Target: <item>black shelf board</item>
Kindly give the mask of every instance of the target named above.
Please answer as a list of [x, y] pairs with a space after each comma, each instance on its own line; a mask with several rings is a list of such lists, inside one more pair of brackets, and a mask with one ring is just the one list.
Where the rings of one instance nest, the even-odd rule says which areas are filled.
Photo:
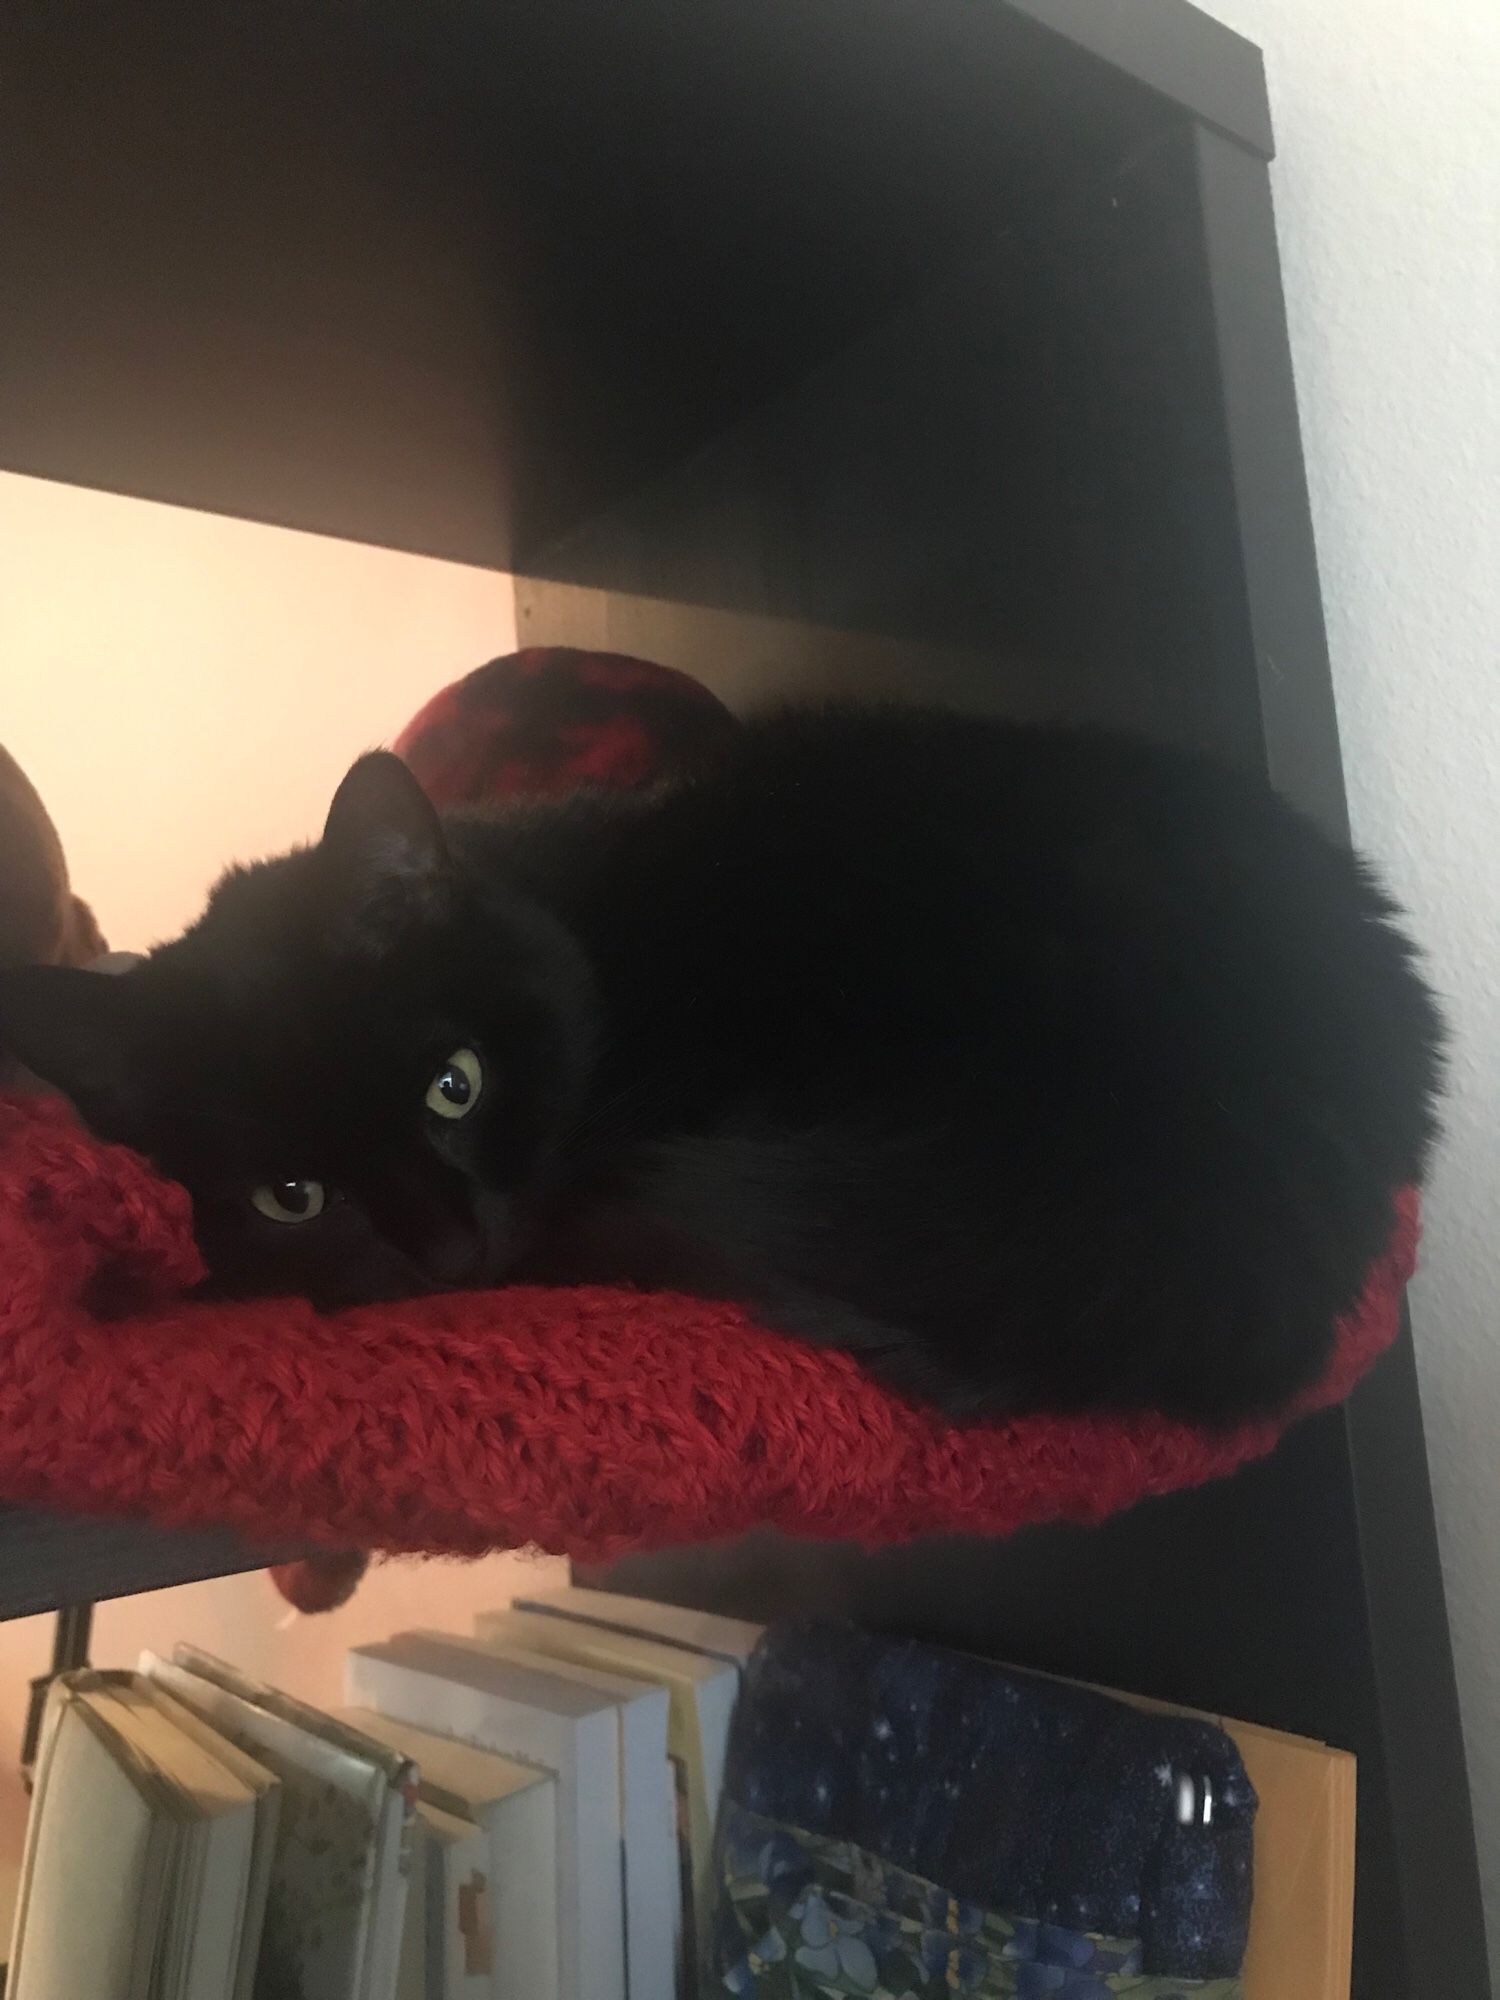
[[1254, 50], [1177, 0], [1130, 0], [1129, 9], [1059, 0], [725, 0], [711, 8], [686, 0], [373, 0], [359, 8], [283, 0], [20, 0], [0, 12], [0, 128], [8, 200], [0, 207], [0, 463], [20, 471], [482, 563], [511, 567], [735, 422], [1068, 184], [1095, 179], [1144, 137], [1198, 114], [1264, 148], [1264, 88]]
[[168, 1531], [139, 1522], [68, 1515], [0, 1506], [0, 1619], [10, 1619], [268, 1566], [308, 1553], [301, 1547], [254, 1548], [229, 1531], [181, 1529]]
[[1108, 65], [1114, 72], [1131, 76], [1164, 97], [1198, 123], [1211, 127], [1267, 160], [1274, 156], [1274, 139], [1262, 54], [1257, 46], [1182, 0], [1007, 0], [1010, 6]]

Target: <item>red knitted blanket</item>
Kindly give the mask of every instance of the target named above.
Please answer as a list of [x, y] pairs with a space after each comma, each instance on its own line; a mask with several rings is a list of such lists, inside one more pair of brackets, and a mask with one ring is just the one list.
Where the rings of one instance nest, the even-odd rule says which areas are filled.
[[[55, 1101], [0, 1104], [0, 1496], [51, 1508], [142, 1516], [167, 1524], [234, 1524], [252, 1538], [461, 1555], [528, 1544], [583, 1558], [732, 1534], [764, 1522], [801, 1534], [886, 1542], [934, 1532], [997, 1534], [1056, 1517], [1093, 1522], [1143, 1497], [1210, 1480], [1271, 1449], [1282, 1426], [1269, 1421], [1214, 1435], [1156, 1418], [1036, 1417], [964, 1429], [905, 1405], [864, 1378], [849, 1359], [756, 1330], [737, 1309], [680, 1298], [588, 1289], [459, 1294], [321, 1316], [301, 1301], [200, 1304], [180, 1296], [199, 1272], [186, 1197], [131, 1153], [90, 1140]], [[1417, 1198], [1403, 1195], [1394, 1239], [1340, 1330], [1334, 1364], [1297, 1413], [1339, 1400], [1394, 1335], [1417, 1244]]]
[[[188, 1524], [236, 1525], [253, 1539], [312, 1541], [343, 1549], [468, 1553], [529, 1544], [586, 1559], [774, 1525], [794, 1533], [888, 1543], [927, 1533], [1001, 1534], [1046, 1519], [1098, 1520], [1144, 1497], [1211, 1480], [1274, 1446], [1281, 1422], [1207, 1434], [1157, 1418], [1039, 1417], [964, 1429], [907, 1406], [866, 1379], [850, 1359], [756, 1330], [738, 1309], [688, 1299], [595, 1289], [509, 1288], [322, 1315], [300, 1300], [209, 1305], [182, 1296], [199, 1274], [186, 1196], [129, 1153], [93, 1142], [55, 1101], [0, 1102], [0, 1500]], [[713, 759], [735, 722], [707, 690], [671, 670], [614, 656], [537, 648], [493, 662], [434, 697], [397, 745], [440, 803], [599, 782], [630, 785]], [[1394, 1335], [1419, 1233], [1416, 1194], [1402, 1197], [1393, 1241], [1340, 1332], [1328, 1376], [1289, 1416], [1338, 1401]]]

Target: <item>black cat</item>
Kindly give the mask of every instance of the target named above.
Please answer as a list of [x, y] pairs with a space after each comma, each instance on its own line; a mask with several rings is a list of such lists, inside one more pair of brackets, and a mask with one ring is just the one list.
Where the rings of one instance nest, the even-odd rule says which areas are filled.
[[340, 786], [320, 845], [227, 874], [194, 927], [121, 978], [35, 967], [0, 975], [0, 1030], [28, 1065], [67, 1091], [96, 1131], [139, 1148], [190, 1189], [213, 1284], [227, 1292], [296, 1291], [327, 1305], [519, 1278], [620, 1280], [746, 1301], [772, 1327], [849, 1349], [894, 1385], [955, 1410], [1141, 1405], [1215, 1421], [1279, 1405], [1324, 1366], [1332, 1327], [1389, 1234], [1393, 1191], [1420, 1178], [1433, 1127], [1440, 1024], [1388, 904], [1362, 868], [1256, 784], [1192, 757], [1089, 731], [1020, 727], [927, 710], [793, 712], [748, 726], [713, 777], [440, 821], [396, 757], [363, 758]]

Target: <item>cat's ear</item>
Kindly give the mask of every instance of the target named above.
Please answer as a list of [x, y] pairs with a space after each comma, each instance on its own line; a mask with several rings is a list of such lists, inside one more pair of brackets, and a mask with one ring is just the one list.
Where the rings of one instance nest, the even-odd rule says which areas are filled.
[[405, 762], [391, 752], [378, 751], [359, 758], [341, 782], [328, 814], [320, 849], [340, 901], [378, 931], [441, 907], [450, 886], [449, 854], [438, 813]]
[[70, 1098], [89, 1123], [107, 1134], [116, 1128], [129, 1102], [135, 1002], [126, 979], [72, 967], [37, 965], [0, 969], [0, 1051]]

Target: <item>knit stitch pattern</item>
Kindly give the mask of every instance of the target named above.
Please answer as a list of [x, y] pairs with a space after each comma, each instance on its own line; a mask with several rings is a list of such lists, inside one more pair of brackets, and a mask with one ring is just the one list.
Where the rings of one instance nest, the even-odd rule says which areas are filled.
[[1418, 1196], [1400, 1195], [1393, 1238], [1339, 1332], [1326, 1377], [1283, 1418], [1210, 1433], [1154, 1416], [1046, 1415], [962, 1426], [906, 1404], [865, 1377], [851, 1359], [764, 1331], [733, 1306], [615, 1289], [509, 1287], [319, 1314], [302, 1300], [207, 1302], [189, 1295], [201, 1272], [187, 1195], [130, 1152], [92, 1140], [58, 1101], [0, 1101], [0, 1497], [17, 1504], [148, 1519], [164, 1525], [232, 1525], [254, 1540], [467, 1555], [528, 1544], [585, 1560], [726, 1535], [767, 1523], [795, 1534], [883, 1543], [934, 1533], [1006, 1534], [1025, 1524], [1065, 1518], [1093, 1523], [1142, 1498], [1206, 1482], [1270, 1451], [1288, 1419], [1340, 1400], [1395, 1335], [1418, 1236]]

